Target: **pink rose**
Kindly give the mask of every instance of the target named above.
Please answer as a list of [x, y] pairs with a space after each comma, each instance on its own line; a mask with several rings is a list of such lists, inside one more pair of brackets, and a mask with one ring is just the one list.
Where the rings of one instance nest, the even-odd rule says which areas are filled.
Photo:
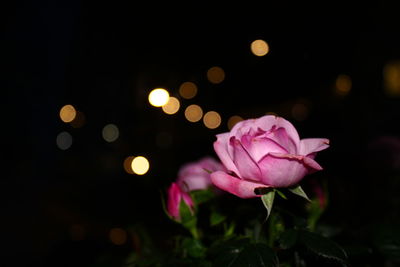
[[188, 206], [192, 213], [194, 213], [194, 205], [193, 201], [188, 193], [182, 191], [178, 184], [174, 182], [175, 183], [172, 183], [168, 190], [167, 210], [168, 214], [176, 220], [180, 221], [181, 218], [180, 213], [180, 209], [181, 201], [183, 200], [186, 205]]
[[189, 192], [195, 190], [202, 190], [207, 188], [212, 185], [210, 177], [210, 172], [214, 172], [220, 170], [225, 170], [222, 164], [210, 157], [205, 157], [197, 161], [185, 164], [180, 169], [178, 173], [178, 177], [177, 182], [178, 184], [184, 191]]
[[260, 118], [242, 121], [236, 124], [230, 132], [217, 135], [217, 139], [214, 143], [214, 147], [215, 151], [228, 171], [217, 171], [211, 174], [211, 180], [214, 185], [239, 197], [244, 198], [258, 197], [254, 190], [260, 187], [271, 187], [275, 188], [284, 187], [289, 187], [298, 184], [303, 177], [308, 174], [323, 169], [315, 160], [316, 152], [329, 148], [329, 140], [320, 138], [300, 139], [296, 129], [290, 122], [280, 117], [272, 116], [264, 116]]

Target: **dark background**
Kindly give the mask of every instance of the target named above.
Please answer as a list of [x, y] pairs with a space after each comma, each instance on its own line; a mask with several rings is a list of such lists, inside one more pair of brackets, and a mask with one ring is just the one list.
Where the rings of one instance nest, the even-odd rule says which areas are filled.
[[[108, 236], [110, 229], [116, 227], [125, 228], [138, 223], [144, 224], [155, 237], [161, 238], [171, 225], [161, 209], [160, 193], [174, 180], [181, 164], [209, 155], [215, 156], [212, 146], [216, 134], [227, 131], [226, 121], [233, 114], [252, 119], [273, 112], [293, 122], [302, 137], [325, 137], [331, 139], [331, 147], [318, 155], [318, 162], [326, 169], [319, 175], [328, 181], [331, 200], [326, 219], [335, 224], [356, 228], [375, 220], [398, 218], [398, 181], [387, 183], [399, 166], [394, 163], [399, 157], [398, 139], [387, 145], [372, 145], [382, 136], [399, 137], [399, 98], [385, 94], [383, 71], [385, 64], [400, 59], [400, 39], [393, 7], [384, 3], [353, 7], [338, 2], [328, 7], [300, 6], [273, 6], [266, 2], [264, 8], [251, 3], [228, 7], [206, 6], [145, 6], [117, 2], [43, 1], [16, 1], [2, 9], [2, 86], [6, 95], [2, 105], [2, 161], [4, 165], [0, 187], [2, 243], [5, 261], [11, 262], [10, 266], [88, 266], [103, 254], [128, 252], [132, 245], [116, 246], [110, 242]], [[185, 81], [194, 81], [199, 87], [199, 94], [192, 100], [181, 99], [182, 107], [176, 115], [168, 115], [148, 104], [147, 96], [152, 88], [164, 87], [177, 97], [179, 85]], [[194, 102], [207, 110], [217, 110], [222, 116], [222, 126], [213, 130], [207, 129], [201, 122], [191, 123], [184, 118], [183, 109]], [[150, 160], [151, 170], [144, 176], [126, 174], [122, 166], [124, 159], [131, 155], [144, 155]], [[86, 124], [81, 128], [74, 128], [58, 119], [59, 109], [66, 104], [71, 104], [86, 115]], [[335, 81], [339, 74], [349, 75], [352, 81], [351, 92], [345, 96], [335, 95]], [[120, 129], [120, 138], [111, 144], [102, 140], [101, 129], [108, 123], [115, 123]], [[256, 39], [264, 39], [270, 44], [270, 53], [264, 57], [256, 57], [250, 51], [250, 43]], [[220, 66], [225, 70], [226, 78], [221, 84], [213, 85], [207, 81], [206, 72], [211, 66]], [[62, 152], [56, 145], [56, 135], [67, 130], [73, 137], [72, 147]], [[304, 120], [296, 120], [291, 111], [294, 103], [306, 103], [308, 114]], [[161, 133], [171, 134], [171, 146], [157, 146], [157, 136]], [[76, 224], [84, 231], [76, 241], [71, 231]]]

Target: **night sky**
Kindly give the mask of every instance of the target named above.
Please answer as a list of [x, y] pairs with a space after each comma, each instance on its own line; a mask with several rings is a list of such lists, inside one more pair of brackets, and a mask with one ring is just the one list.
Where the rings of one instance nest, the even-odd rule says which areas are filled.
[[[227, 120], [231, 115], [238, 115], [245, 119], [258, 117], [273, 112], [291, 121], [297, 128], [301, 137], [325, 137], [331, 139], [331, 147], [318, 155], [318, 162], [326, 169], [315, 176], [328, 180], [331, 201], [326, 220], [356, 228], [365, 222], [382, 218], [397, 218], [399, 181], [387, 183], [387, 178], [400, 167], [399, 129], [400, 113], [399, 96], [390, 96], [385, 91], [383, 71], [387, 63], [400, 61], [400, 39], [392, 7], [382, 4], [352, 8], [340, 3], [312, 12], [309, 6], [296, 7], [274, 6], [263, 9], [249, 4], [227, 8], [212, 6], [185, 6], [180, 10], [170, 7], [143, 7], [135, 3], [62, 1], [17, 1], [2, 9], [2, 86], [6, 93], [2, 106], [2, 161], [4, 165], [0, 186], [2, 244], [6, 257], [14, 263], [6, 266], [87, 266], [98, 256], [109, 252], [124, 253], [129, 247], [117, 247], [108, 240], [110, 228], [125, 228], [138, 223], [144, 223], [156, 237], [171, 225], [161, 208], [160, 193], [174, 180], [180, 165], [207, 155], [216, 156], [212, 147], [216, 134], [228, 131]], [[223, 123], [216, 129], [207, 129], [202, 122], [193, 123], [186, 121], [183, 110], [189, 104], [198, 104], [206, 111], [213, 110], [220, 113]], [[148, 104], [147, 95], [156, 87], [165, 88], [181, 101], [181, 108], [174, 116]], [[150, 171], [142, 176], [128, 174], [123, 169], [124, 158], [141, 154], [150, 160]], [[85, 124], [77, 129], [59, 119], [59, 111], [65, 104], [71, 104], [85, 115]], [[178, 89], [184, 81], [192, 81], [198, 85], [198, 96], [189, 100], [179, 98]], [[271, 50], [265, 57], [257, 57], [250, 52], [250, 43], [258, 38], [268, 42]], [[340, 74], [351, 78], [351, 91], [345, 96], [335, 93], [335, 81]], [[212, 84], [207, 80], [206, 71], [215, 65], [224, 69], [226, 76], [221, 84]], [[109, 143], [102, 138], [102, 128], [109, 123], [118, 125], [120, 136], [115, 142]], [[73, 138], [72, 146], [65, 151], [57, 148], [56, 137], [62, 131], [68, 131]], [[299, 103], [306, 107], [306, 115], [300, 120], [293, 112], [293, 106]], [[70, 232], [77, 225], [85, 231], [81, 241], [76, 241]], [[272, 17], [278, 11], [283, 13], [276, 19]], [[386, 135], [388, 142], [378, 143]]]

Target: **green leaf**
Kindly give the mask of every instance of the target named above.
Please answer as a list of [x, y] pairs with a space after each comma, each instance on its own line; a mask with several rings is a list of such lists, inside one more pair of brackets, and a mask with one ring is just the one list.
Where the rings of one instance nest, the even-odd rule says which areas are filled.
[[231, 237], [234, 233], [235, 228], [236, 226], [234, 222], [232, 222], [228, 225], [230, 226], [226, 226], [225, 222], [224, 225], [224, 237], [229, 238], [227, 237]]
[[195, 204], [198, 205], [206, 202], [213, 198], [216, 195], [210, 189], [207, 189], [203, 190], [195, 190], [190, 192], [190, 194]]
[[226, 216], [216, 211], [213, 211], [210, 216], [210, 226], [214, 226], [219, 224], [226, 220]]
[[298, 186], [293, 186], [295, 187], [288, 188], [292, 193], [304, 198], [305, 199], [310, 202], [311, 202], [311, 201], [303, 190], [300, 185], [296, 185]]
[[181, 201], [180, 206], [180, 214], [181, 218], [180, 223], [186, 228], [190, 231], [195, 238], [198, 238], [197, 227], [197, 218], [187, 204], [183, 201]]
[[333, 259], [337, 260], [343, 263], [346, 263], [347, 255], [343, 248], [333, 241], [329, 239], [315, 233], [310, 232], [301, 230], [302, 231], [298, 231], [298, 240], [309, 249], [314, 253], [318, 255], [326, 258]]
[[287, 200], [287, 198], [285, 194], [279, 190], [275, 189], [275, 190], [278, 194], [279, 196], [286, 200]]
[[185, 254], [189, 255], [191, 257], [196, 258], [200, 258], [204, 257], [206, 250], [199, 240], [194, 239], [190, 238], [185, 238], [182, 243], [182, 246]]
[[213, 262], [213, 266], [221, 266], [240, 267], [244, 266], [261, 267], [272, 267], [279, 266], [279, 261], [277, 256], [273, 250], [265, 244], [261, 243], [256, 243], [254, 244], [246, 242], [246, 244], [239, 244], [236, 246], [227, 246], [226, 249], [221, 251], [218, 256]]
[[267, 210], [267, 218], [265, 219], [268, 219], [270, 213], [273, 205], [275, 195], [275, 191], [272, 191], [268, 193], [263, 195], [261, 198], [262, 201], [264, 205]]
[[281, 234], [279, 239], [280, 247], [283, 249], [288, 249], [292, 247], [296, 244], [298, 236], [298, 232], [297, 231], [293, 229], [289, 229]]

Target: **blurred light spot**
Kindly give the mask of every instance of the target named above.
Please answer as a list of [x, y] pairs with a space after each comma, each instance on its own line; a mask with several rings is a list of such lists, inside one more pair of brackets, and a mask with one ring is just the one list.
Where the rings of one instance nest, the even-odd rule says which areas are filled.
[[217, 112], [213, 111], [208, 111], [204, 116], [203, 121], [206, 127], [210, 129], [214, 129], [218, 127], [221, 123], [221, 118], [219, 114]]
[[383, 68], [384, 87], [386, 94], [390, 96], [400, 96], [400, 62], [393, 62], [385, 65], [384, 70]]
[[78, 224], [73, 224], [75, 225], [71, 225], [70, 230], [70, 235], [72, 240], [77, 240], [75, 241], [83, 240], [85, 237], [85, 233], [86, 233], [85, 229], [82, 225]]
[[185, 116], [187, 120], [191, 122], [195, 122], [199, 121], [202, 117], [203, 116], [203, 112], [200, 106], [193, 104], [189, 106], [185, 109]]
[[122, 245], [126, 243], [127, 239], [127, 234], [125, 230], [120, 228], [114, 228], [110, 230], [109, 237], [111, 242], [116, 245]]
[[259, 39], [260, 40], [256, 40], [251, 43], [251, 50], [254, 55], [259, 56], [265, 56], [269, 51], [269, 46], [266, 41]]
[[132, 162], [134, 158], [133, 156], [128, 156], [124, 161], [123, 166], [125, 171], [129, 174], [134, 174], [133, 170], [132, 169]]
[[160, 107], [164, 105], [168, 102], [169, 96], [169, 94], [167, 90], [161, 88], [157, 88], [153, 90], [149, 93], [148, 99], [150, 103], [150, 104], [156, 107]]
[[293, 118], [299, 121], [303, 121], [304, 120], [308, 117], [309, 113], [309, 109], [306, 103], [300, 102], [294, 104], [291, 111]]
[[74, 128], [80, 128], [85, 124], [86, 120], [85, 116], [83, 112], [77, 111], [76, 114], [75, 118], [70, 122], [70, 125]]
[[239, 116], [235, 115], [233, 116], [231, 116], [228, 120], [227, 125], [229, 130], [231, 130], [232, 129], [234, 125], [243, 120], [243, 118]]
[[70, 134], [67, 132], [62, 132], [60, 133], [59, 133], [56, 139], [56, 143], [59, 149], [64, 150], [66, 150], [70, 148], [72, 144], [73, 140], [71, 134]]
[[172, 144], [172, 135], [170, 133], [166, 132], [161, 132], [157, 134], [156, 138], [156, 142], [157, 146], [161, 147], [162, 148], [169, 148]]
[[66, 123], [68, 123], [74, 120], [75, 116], [76, 116], [76, 112], [75, 108], [71, 105], [66, 105], [62, 107], [59, 113], [59, 115], [62, 121]]
[[178, 111], [180, 107], [180, 103], [178, 99], [174, 97], [169, 97], [169, 98], [168, 102], [164, 105], [163, 104], [162, 109], [166, 114], [170, 114], [170, 115], [174, 114]]
[[113, 124], [109, 124], [105, 126], [104, 127], [102, 131], [102, 135], [105, 141], [109, 142], [113, 142], [117, 140], [119, 136], [119, 130], [117, 126]]
[[207, 78], [210, 82], [214, 84], [218, 84], [222, 82], [225, 78], [225, 73], [223, 69], [219, 67], [215, 66], [216, 67], [211, 67], [207, 72]]
[[149, 162], [145, 157], [141, 156], [137, 156], [132, 160], [131, 167], [134, 173], [140, 175], [146, 174], [150, 167]]
[[342, 74], [338, 76], [336, 80], [335, 87], [336, 93], [339, 95], [345, 96], [346, 95], [350, 92], [352, 86], [352, 82], [350, 77], [348, 75]]
[[195, 84], [192, 82], [186, 82], [182, 83], [179, 89], [179, 93], [182, 97], [186, 99], [190, 99], [196, 96], [198, 90], [196, 84]]

